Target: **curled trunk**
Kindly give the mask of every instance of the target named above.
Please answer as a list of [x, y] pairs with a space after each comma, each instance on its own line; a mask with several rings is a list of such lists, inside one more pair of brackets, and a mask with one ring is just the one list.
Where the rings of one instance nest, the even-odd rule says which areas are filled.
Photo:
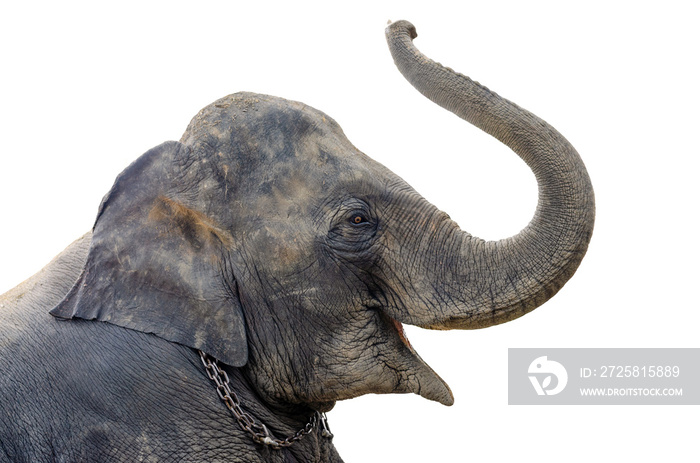
[[398, 21], [387, 27], [387, 40], [396, 65], [408, 81], [426, 97], [506, 144], [525, 161], [535, 174], [538, 185], [539, 197], [536, 212], [528, 226], [515, 236], [498, 241], [486, 242], [454, 227], [441, 227], [449, 231], [443, 242], [451, 244], [441, 251], [452, 256], [434, 273], [439, 280], [429, 283], [433, 288], [441, 287], [438, 307], [400, 316], [401, 321], [429, 328], [444, 329], [460, 328], [464, 329], [479, 328], [510, 321], [534, 309], [554, 295], [574, 273], [586, 252], [593, 230], [595, 209], [593, 189], [584, 164], [575, 149], [558, 131], [541, 119], [466, 77], [429, 59], [416, 49], [412, 41], [417, 35], [414, 26], [406, 21]]

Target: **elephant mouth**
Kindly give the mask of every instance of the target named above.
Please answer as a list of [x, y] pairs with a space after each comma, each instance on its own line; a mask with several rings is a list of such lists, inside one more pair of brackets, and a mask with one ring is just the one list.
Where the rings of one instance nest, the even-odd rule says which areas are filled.
[[402, 323], [388, 316], [390, 324], [392, 324], [398, 335], [403, 344], [415, 353], [415, 351], [406, 335], [404, 328]]
[[443, 379], [426, 363], [422, 359], [412, 346], [406, 334], [402, 323], [384, 313], [384, 318], [403, 348], [399, 350], [398, 367], [396, 371], [402, 372], [397, 391], [392, 392], [410, 392], [415, 393], [427, 399], [449, 406], [454, 403], [454, 397], [449, 387]]

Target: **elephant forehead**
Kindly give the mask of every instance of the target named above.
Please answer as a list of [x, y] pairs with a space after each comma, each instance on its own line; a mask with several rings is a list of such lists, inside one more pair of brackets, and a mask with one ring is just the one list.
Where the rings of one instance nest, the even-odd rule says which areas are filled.
[[342, 130], [334, 120], [325, 114], [302, 103], [265, 95], [244, 92], [227, 96], [205, 107], [192, 119], [181, 140], [185, 144], [202, 148], [217, 148], [226, 154], [239, 152], [244, 148], [259, 155], [272, 154], [278, 157], [285, 154], [294, 154], [290, 144], [298, 144], [305, 138], [312, 136], [328, 136], [334, 133], [342, 134]]
[[391, 185], [395, 184], [398, 178], [380, 165], [358, 152], [341, 158], [327, 155], [324, 151], [324, 147], [315, 147], [302, 156], [280, 160], [239, 179], [240, 184], [237, 190], [239, 197], [247, 199], [241, 204], [251, 213], [269, 218], [278, 215], [284, 220], [292, 218], [297, 219], [307, 214], [315, 214], [318, 208], [333, 210], [342, 202], [352, 197], [370, 201], [386, 197]]
[[233, 187], [249, 196], [277, 196], [281, 203], [311, 195], [316, 197], [340, 184], [348, 184], [370, 180], [387, 179], [393, 176], [386, 168], [357, 150], [345, 136], [338, 124], [329, 116], [304, 104], [270, 96], [248, 93], [237, 93], [221, 99], [204, 108], [192, 121], [182, 138], [182, 142], [191, 146], [199, 158], [211, 159], [225, 170], [226, 177], [236, 183]]
[[355, 148], [346, 137], [338, 123], [328, 115], [305, 104], [271, 96], [248, 93], [237, 93], [226, 97], [204, 108], [191, 122], [180, 141], [194, 147], [196, 152], [215, 151], [219, 160], [229, 158], [240, 163], [243, 171], [250, 171], [257, 167], [267, 169], [272, 166], [287, 163], [310, 172], [336, 170], [339, 174], [354, 169], [363, 169], [378, 164]]

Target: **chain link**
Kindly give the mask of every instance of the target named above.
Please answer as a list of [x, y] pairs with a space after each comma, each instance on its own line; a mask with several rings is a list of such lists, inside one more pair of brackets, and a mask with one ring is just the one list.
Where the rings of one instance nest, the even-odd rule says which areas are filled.
[[320, 426], [322, 436], [326, 438], [332, 438], [333, 436], [329, 429], [325, 413], [315, 412], [305, 426], [293, 435], [281, 440], [274, 437], [264, 424], [256, 423], [253, 417], [242, 409], [239, 397], [231, 388], [228, 375], [219, 365], [217, 360], [212, 358], [203, 352], [199, 351], [200, 358], [205, 368], [207, 376], [216, 386], [217, 394], [232, 414], [242, 429], [250, 434], [253, 440], [258, 443], [271, 446], [274, 450], [291, 446], [295, 442], [310, 434], [316, 426]]

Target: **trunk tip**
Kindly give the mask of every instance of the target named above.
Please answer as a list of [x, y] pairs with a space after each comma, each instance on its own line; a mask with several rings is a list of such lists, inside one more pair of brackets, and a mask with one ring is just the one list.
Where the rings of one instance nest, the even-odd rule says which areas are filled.
[[406, 20], [400, 20], [393, 22], [389, 21], [386, 30], [387, 37], [391, 34], [399, 34], [404, 33], [409, 35], [411, 40], [415, 39], [417, 36], [417, 32], [415, 26], [410, 22]]

